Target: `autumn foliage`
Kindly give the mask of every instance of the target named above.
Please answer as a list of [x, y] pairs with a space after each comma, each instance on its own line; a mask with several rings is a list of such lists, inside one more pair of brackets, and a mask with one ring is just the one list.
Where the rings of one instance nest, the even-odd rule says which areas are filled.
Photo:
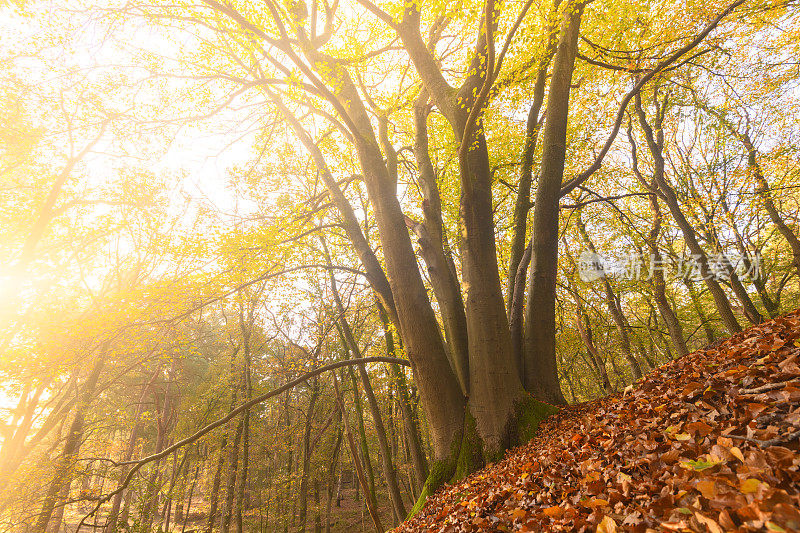
[[624, 392], [607, 398], [569, 407], [545, 422], [535, 440], [509, 453], [505, 459], [435, 494], [417, 516], [400, 526], [397, 532], [516, 531], [699, 531], [800, 531], [800, 455], [797, 450], [800, 437], [800, 309], [790, 314], [754, 327], [721, 342], [664, 365]]

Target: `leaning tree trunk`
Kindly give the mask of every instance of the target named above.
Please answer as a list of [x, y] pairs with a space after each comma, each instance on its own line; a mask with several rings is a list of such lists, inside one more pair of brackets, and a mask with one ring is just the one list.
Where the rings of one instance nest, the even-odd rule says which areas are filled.
[[336, 376], [334, 373], [333, 380], [337, 404], [342, 413], [342, 417], [351, 455], [352, 461], [357, 474], [358, 480], [365, 494], [365, 502], [371, 519], [377, 533], [382, 533], [384, 529], [381, 523], [376, 503], [369, 495], [366, 479], [358, 457], [358, 451], [351, 431], [347, 412], [344, 407], [344, 405]]
[[792, 253], [792, 263], [800, 276], [800, 240], [795, 232], [788, 226], [774, 202], [769, 184], [759, 161], [759, 152], [747, 131], [743, 133], [721, 113], [697, 101], [702, 108], [717, 118], [745, 148], [747, 152], [749, 168], [755, 181], [755, 192], [762, 201], [771, 221], [789, 246]]
[[[421, 434], [417, 417], [415, 417], [409, 396], [405, 373], [400, 369], [399, 365], [391, 364], [389, 366], [397, 391], [397, 401], [399, 405], [412, 463], [417, 487], [422, 487], [428, 475], [428, 464], [423, 447]], [[387, 354], [393, 357], [397, 356], [394, 339], [388, 319], [382, 307], [378, 305], [379, 316], [382, 322]]]
[[[675, 190], [664, 175], [655, 174], [661, 197], [667, 205], [683, 236], [687, 246], [697, 260], [700, 274], [713, 298], [723, 324], [731, 334], [741, 331], [741, 327], [735, 317], [726, 294], [720, 285], [711, 274], [707, 255], [698, 242], [695, 230], [686, 218], [681, 209]], [[642, 104], [641, 97], [638, 93], [635, 97], [635, 109], [652, 157], [658, 166], [664, 167], [664, 160], [662, 150], [658, 145], [652, 128], [648, 122]]]
[[[363, 364], [357, 368], [374, 423], [379, 445], [379, 452], [384, 478], [387, 485], [395, 517], [398, 523], [405, 518], [406, 512], [397, 480], [396, 470], [393, 465], [385, 428], [378, 403], [376, 398], [368, 374]], [[338, 314], [338, 320], [340, 324], [343, 338], [353, 357], [359, 360], [362, 356], [345, 315], [345, 309], [338, 292], [336, 280], [332, 270], [329, 270], [329, 278], [331, 290]], [[331, 258], [327, 257], [328, 263]]]
[[[658, 180], [654, 178], [649, 184], [639, 172], [636, 144], [629, 126], [628, 135], [631, 146], [631, 151], [634, 173], [641, 183], [650, 193], [648, 197], [652, 221], [651, 228], [645, 240], [651, 255], [653, 268], [651, 274], [655, 301], [662, 319], [667, 326], [672, 344], [679, 356], [687, 355], [688, 350], [681, 324], [666, 296], [666, 284], [663, 269], [664, 262], [658, 242], [661, 231], [663, 218], [657, 194]], [[657, 128], [655, 140], [657, 149], [663, 149], [664, 138], [663, 130], [660, 126], [662, 118], [660, 112], [656, 119]], [[665, 170], [663, 157], [655, 162], [654, 174], [663, 175]]]
[[744, 240], [738, 228], [728, 205], [728, 202], [723, 198], [720, 203], [732, 229], [737, 249], [741, 257], [742, 263], [747, 272], [750, 273], [750, 279], [758, 294], [760, 299], [770, 318], [775, 318], [779, 312], [778, 306], [769, 294], [765, 282], [765, 280], [760, 271], [753, 262], [745, 244]]
[[[357, 248], [360, 258], [370, 274], [368, 279], [397, 325], [405, 346], [423, 401], [430, 427], [436, 458], [446, 466], [432, 483], [434, 488], [449, 478], [455, 470], [455, 456], [460, 450], [464, 428], [466, 402], [457, 378], [451, 367], [439, 327], [419, 271], [405, 220], [397, 196], [396, 185], [388, 171], [369, 119], [358, 92], [347, 71], [330, 57], [315, 57], [315, 65], [328, 70], [323, 75], [337, 87], [337, 102], [343, 102], [350, 111], [356, 137], [360, 139], [356, 146], [370, 201], [374, 209], [388, 276], [380, 277], [383, 272], [373, 254], [365, 249], [363, 238], [358, 225], [346, 224], [350, 241], [362, 243]], [[306, 149], [310, 152], [341, 215], [349, 221], [352, 210], [330, 174], [321, 150], [290, 111], [274, 95], [274, 101]], [[387, 280], [388, 288], [381, 284], [381, 280]]]
[[[446, 342], [452, 365], [464, 394], [469, 394], [469, 356], [467, 323], [460, 283], [444, 229], [441, 208], [441, 200], [436, 179], [436, 173], [429, 154], [427, 119], [428, 113], [428, 93], [424, 88], [415, 102], [414, 109], [414, 153], [419, 173], [419, 184], [423, 199], [422, 208], [423, 222], [419, 223], [408, 217], [407, 223], [417, 236], [421, 255], [426, 263], [434, 295], [438, 304], [443, 323]], [[384, 151], [392, 155], [392, 163], [396, 164], [397, 157], [388, 139], [384, 143]]]
[[299, 518], [298, 531], [305, 532], [306, 530], [308, 507], [308, 481], [310, 473], [311, 459], [312, 450], [311, 445], [311, 437], [312, 425], [316, 403], [320, 393], [318, 377], [313, 379], [311, 387], [311, 395], [305, 419], [304, 429], [301, 444], [302, 448], [301, 467], [301, 472], [298, 503], [299, 509]]
[[597, 373], [603, 393], [609, 394], [612, 390], [612, 386], [606, 369], [605, 362], [596, 347], [593, 340], [593, 333], [589, 319], [580, 305], [578, 308], [578, 315], [575, 322], [580, 336], [587, 350], [592, 365]]
[[212, 533], [214, 528], [218, 512], [219, 498], [219, 494], [221, 485], [225, 453], [227, 445], [227, 430], [223, 435], [220, 442], [220, 449], [215, 472], [212, 483], [209, 509], [205, 529], [205, 533]]
[[[141, 418], [143, 411], [145, 398], [148, 391], [160, 372], [160, 367], [152, 376], [148, 382], [143, 387], [137, 405], [132, 427], [127, 446], [123, 455], [123, 462], [130, 461], [134, 452], [141, 432], [142, 426]], [[122, 491], [115, 495], [112, 501], [112, 505], [106, 521], [105, 533], [116, 533], [119, 516], [124, 494], [130, 490]], [[119, 479], [120, 483], [124, 481], [129, 470], [129, 464], [123, 464], [119, 473]], [[123, 524], [124, 528], [128, 524]]]

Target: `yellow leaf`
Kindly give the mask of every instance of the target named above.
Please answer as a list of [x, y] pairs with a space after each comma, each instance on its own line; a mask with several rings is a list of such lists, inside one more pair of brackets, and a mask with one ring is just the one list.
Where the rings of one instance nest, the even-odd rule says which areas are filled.
[[594, 508], [608, 506], [609, 504], [608, 500], [597, 498], [592, 498], [592, 499], [582, 502], [582, 506], [583, 505], [587, 507]]
[[732, 455], [738, 459], [743, 463], [745, 462], [744, 457], [741, 451], [738, 447], [731, 447], [729, 451]]
[[748, 494], [756, 492], [761, 484], [761, 480], [750, 478], [745, 480], [740, 483], [740, 489], [742, 493]]
[[617, 527], [616, 523], [613, 518], [609, 516], [605, 516], [598, 526], [597, 533], [617, 533]]
[[710, 533], [724, 533], [723, 530], [717, 522], [712, 519], [705, 516], [699, 513], [695, 512], [695, 515], [694, 515], [698, 522], [706, 526], [709, 532]]

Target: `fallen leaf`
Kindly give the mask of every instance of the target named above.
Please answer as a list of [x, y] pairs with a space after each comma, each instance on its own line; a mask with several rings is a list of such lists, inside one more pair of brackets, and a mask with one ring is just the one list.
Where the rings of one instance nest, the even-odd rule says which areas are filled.
[[609, 516], [605, 516], [600, 523], [597, 528], [597, 533], [617, 533], [617, 525], [613, 518]]

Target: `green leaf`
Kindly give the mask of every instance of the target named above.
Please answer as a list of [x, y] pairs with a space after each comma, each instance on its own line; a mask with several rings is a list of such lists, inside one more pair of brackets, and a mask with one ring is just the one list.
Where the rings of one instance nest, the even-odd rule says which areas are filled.
[[693, 460], [692, 460], [687, 461], [682, 461], [681, 464], [684, 468], [691, 469], [698, 471], [703, 471], [718, 465], [720, 461]]

